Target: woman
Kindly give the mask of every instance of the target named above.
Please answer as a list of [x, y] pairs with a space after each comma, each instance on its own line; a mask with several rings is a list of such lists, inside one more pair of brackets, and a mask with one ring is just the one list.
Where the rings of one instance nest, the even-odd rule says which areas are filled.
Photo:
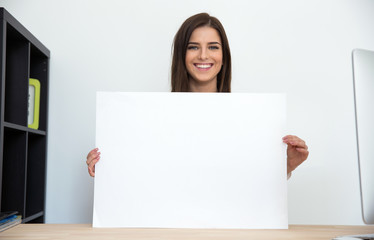
[[[173, 92], [231, 92], [231, 58], [229, 44], [223, 26], [217, 18], [211, 16], [206, 13], [200, 13], [189, 18], [184, 22], [176, 34], [174, 40], [171, 80]], [[289, 177], [293, 170], [306, 160], [309, 154], [308, 148], [304, 141], [296, 136], [290, 135], [283, 137], [283, 142], [287, 144], [287, 173]], [[87, 159], [88, 171], [91, 176], [95, 176], [95, 164], [100, 160], [100, 153], [97, 147], [89, 152]]]

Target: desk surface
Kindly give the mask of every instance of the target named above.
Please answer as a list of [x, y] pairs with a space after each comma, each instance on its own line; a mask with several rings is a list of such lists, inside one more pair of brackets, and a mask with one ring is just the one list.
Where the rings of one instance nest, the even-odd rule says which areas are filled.
[[235, 240], [254, 239], [258, 240], [277, 239], [299, 239], [308, 240], [331, 239], [337, 236], [359, 234], [370, 234], [374, 233], [374, 226], [317, 226], [295, 225], [290, 225], [288, 230], [243, 230], [221, 229], [141, 229], [111, 228], [92, 228], [90, 224], [22, 224], [0, 233], [0, 239], [11, 239], [15, 240], [22, 239], [34, 240], [58, 239], [62, 240], [67, 239], [71, 240], [78, 239], [82, 240], [87, 239], [93, 240], [100, 239], [104, 239], [108, 240], [115, 239], [148, 240], [146, 239], [181, 240]]

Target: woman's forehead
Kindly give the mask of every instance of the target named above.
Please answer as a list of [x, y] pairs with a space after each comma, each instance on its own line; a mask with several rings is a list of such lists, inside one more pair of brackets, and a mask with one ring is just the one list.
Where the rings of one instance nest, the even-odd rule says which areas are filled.
[[219, 34], [217, 30], [209, 26], [202, 26], [204, 27], [199, 27], [197, 28], [193, 31], [189, 40], [189, 42], [221, 42], [221, 39]]

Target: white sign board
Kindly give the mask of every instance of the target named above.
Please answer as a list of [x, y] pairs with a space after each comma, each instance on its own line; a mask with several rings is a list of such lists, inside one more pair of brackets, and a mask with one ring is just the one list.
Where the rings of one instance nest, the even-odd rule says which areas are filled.
[[94, 199], [93, 227], [166, 228], [228, 228], [271, 229], [288, 227], [287, 200], [286, 147], [281, 138], [285, 135], [286, 117], [286, 96], [282, 94], [214, 93], [138, 93], [98, 92], [97, 96], [96, 143], [101, 152], [101, 160], [96, 164]]

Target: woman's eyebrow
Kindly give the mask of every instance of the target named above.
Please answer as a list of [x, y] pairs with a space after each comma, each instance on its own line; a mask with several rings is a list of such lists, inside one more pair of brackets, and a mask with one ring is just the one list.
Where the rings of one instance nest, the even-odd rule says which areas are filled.
[[[210, 42], [208, 43], [209, 45], [213, 44], [217, 44], [221, 45], [221, 43], [219, 42]], [[188, 42], [188, 44], [192, 44], [199, 45], [201, 44], [197, 42]]]

